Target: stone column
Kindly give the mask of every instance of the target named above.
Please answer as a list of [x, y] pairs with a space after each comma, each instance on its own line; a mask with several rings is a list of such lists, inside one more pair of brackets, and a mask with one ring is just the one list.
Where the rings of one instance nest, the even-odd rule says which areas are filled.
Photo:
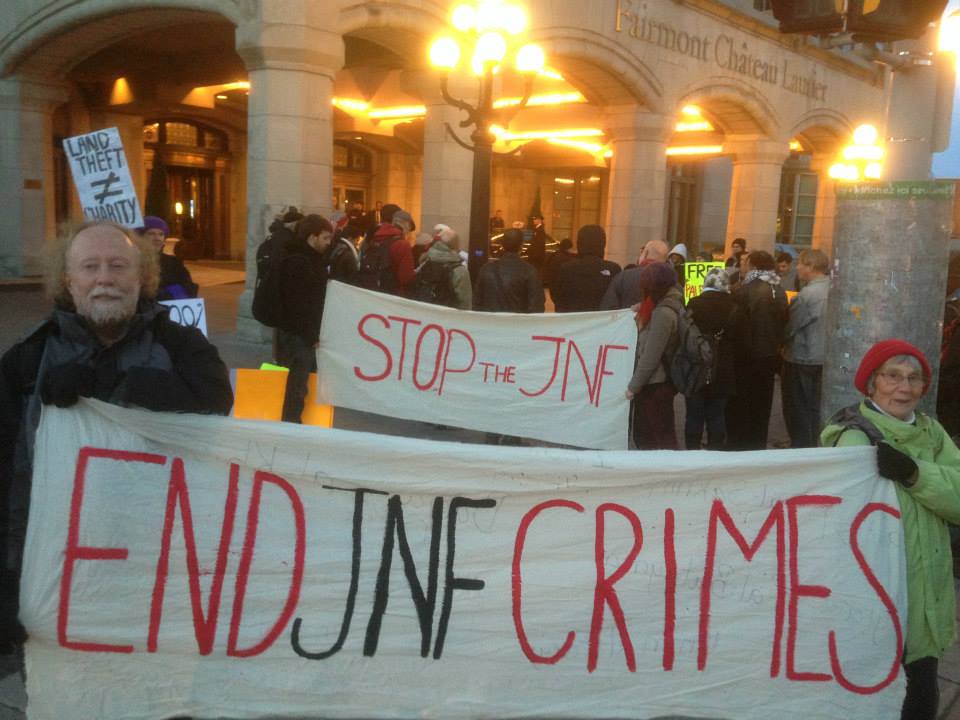
[[649, 112], [635, 105], [608, 107], [604, 121], [604, 128], [610, 141], [613, 153], [610, 168], [605, 225], [607, 236], [606, 254], [609, 259], [622, 265], [636, 262], [639, 252], [649, 240], [663, 239], [665, 215], [667, 183], [666, 146], [672, 131], [672, 121], [665, 116]]
[[762, 250], [773, 253], [776, 235], [776, 224], [782, 166], [789, 153], [788, 142], [771, 140], [762, 136], [747, 137], [743, 136], [728, 137], [724, 150], [733, 155], [733, 170], [725, 247], [725, 256], [730, 256], [732, 241], [738, 237], [746, 238], [748, 249]]
[[[461, 248], [466, 251], [469, 237], [473, 163], [473, 153], [457, 144], [448, 134], [447, 124], [467, 143], [472, 128], [459, 128], [459, 122], [466, 116], [462, 112], [446, 104], [440, 93], [441, 77], [437, 71], [425, 69], [409, 72], [406, 78], [423, 98], [427, 111], [424, 128], [421, 210], [422, 228], [429, 233], [437, 223], [444, 223], [457, 230], [461, 238]], [[449, 90], [454, 97], [474, 102], [477, 88], [477, 79], [451, 75], [448, 80]]]
[[251, 85], [248, 105], [246, 289], [240, 298], [237, 331], [243, 339], [263, 341], [268, 333], [251, 316], [252, 289], [256, 278], [255, 255], [275, 215], [286, 205], [295, 205], [305, 213], [329, 214], [332, 208], [333, 142], [333, 91], [335, 76], [343, 63], [343, 43], [341, 35], [324, 29], [336, 26], [333, 10], [320, 4], [308, 7], [274, 0], [266, 0], [257, 6], [258, 18], [239, 26], [236, 31], [237, 49], [247, 68]]
[[0, 125], [4, 130], [0, 137], [0, 205], [4, 210], [0, 217], [0, 278], [42, 274], [47, 246], [56, 236], [52, 122], [53, 110], [68, 99], [66, 89], [61, 85], [43, 80], [17, 76], [0, 80]]
[[834, 155], [827, 155], [817, 154], [812, 158], [810, 169], [818, 174], [816, 206], [812, 243], [812, 247], [825, 253], [828, 257], [832, 257], [833, 245], [833, 239], [836, 211], [836, 183], [828, 174], [828, 170], [834, 159]]

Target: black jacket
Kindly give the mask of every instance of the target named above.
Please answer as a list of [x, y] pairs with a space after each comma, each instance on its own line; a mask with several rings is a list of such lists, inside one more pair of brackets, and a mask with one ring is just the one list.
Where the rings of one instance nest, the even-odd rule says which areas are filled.
[[536, 269], [514, 253], [506, 252], [501, 258], [486, 263], [480, 270], [473, 293], [473, 310], [497, 312], [534, 313], [544, 312], [544, 297], [542, 285]]
[[694, 322], [705, 336], [715, 336], [721, 332], [713, 378], [708, 388], [704, 389], [705, 397], [713, 398], [728, 397], [736, 393], [734, 354], [734, 338], [737, 327], [737, 308], [734, 298], [726, 292], [708, 291], [689, 300], [687, 308]]
[[570, 312], [595, 311], [601, 309], [601, 302], [613, 278], [621, 272], [620, 266], [613, 262], [604, 260], [600, 257], [592, 255], [581, 255], [576, 259], [560, 267], [551, 292], [557, 312]]
[[621, 309], [629, 308], [643, 300], [639, 279], [642, 271], [642, 267], [630, 267], [615, 276], [608, 286], [600, 304], [600, 310]]
[[733, 295], [738, 309], [737, 331], [735, 335], [736, 362], [749, 362], [778, 357], [784, 340], [784, 332], [788, 317], [788, 304], [785, 292], [779, 285], [772, 285], [760, 279], [754, 279], [749, 283], [740, 287]]
[[185, 292], [187, 297], [192, 298], [198, 297], [198, 285], [194, 283], [190, 274], [181, 259], [175, 256], [162, 253], [159, 255], [160, 277], [157, 299], [162, 300], [178, 299], [175, 293], [171, 292], [169, 285], [180, 285]]
[[315, 344], [318, 340], [328, 276], [324, 255], [316, 251], [304, 240], [298, 240], [294, 238], [287, 243], [285, 255], [280, 264], [281, 318], [278, 328], [301, 337], [309, 346]]

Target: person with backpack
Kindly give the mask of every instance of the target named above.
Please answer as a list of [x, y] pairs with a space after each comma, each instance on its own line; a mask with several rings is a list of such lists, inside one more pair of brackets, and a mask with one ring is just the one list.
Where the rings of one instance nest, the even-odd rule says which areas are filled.
[[622, 270], [618, 264], [604, 259], [606, 233], [600, 225], [589, 224], [580, 228], [577, 234], [577, 258], [560, 266], [552, 283], [548, 282], [556, 312], [582, 312], [599, 310], [601, 302], [612, 280]]
[[347, 225], [336, 230], [332, 240], [326, 252], [325, 264], [328, 278], [349, 284], [354, 284], [359, 267], [359, 255], [355, 243], [361, 234], [355, 226]]
[[469, 274], [459, 253], [459, 234], [451, 228], [444, 226], [433, 240], [416, 272], [417, 276], [414, 285], [413, 300], [465, 310], [470, 310], [472, 303], [472, 291]]
[[686, 396], [685, 445], [688, 450], [700, 449], [705, 425], [707, 434], [706, 448], [710, 450], [723, 450], [726, 444], [726, 429], [725, 410], [729, 397], [736, 393], [736, 385], [734, 363], [733, 336], [736, 326], [736, 305], [729, 291], [729, 276], [725, 269], [717, 267], [709, 270], [705, 278], [702, 293], [689, 301], [687, 311], [702, 334], [710, 342], [714, 355], [710, 375], [704, 387]]
[[788, 312], [786, 294], [779, 284], [773, 257], [765, 251], [753, 251], [748, 255], [743, 268], [746, 272], [740, 286], [733, 295], [738, 309], [737, 327], [734, 337], [737, 394], [729, 399], [726, 411], [727, 450], [761, 450], [766, 449], [776, 373], [780, 366], [780, 356]]
[[947, 523], [960, 524], [960, 452], [941, 423], [915, 409], [931, 385], [931, 369], [923, 353], [915, 346], [898, 338], [877, 342], [866, 352], [853, 378], [856, 389], [866, 397], [858, 404], [837, 411], [819, 437], [821, 445], [838, 447], [875, 445], [878, 476], [893, 482], [899, 504], [906, 558], [907, 608], [905, 642], [902, 663], [906, 678], [906, 690], [900, 717], [905, 720], [934, 720], [939, 714], [938, 662], [952, 644], [956, 634], [954, 577]]
[[673, 405], [675, 391], [665, 366], [670, 354], [677, 346], [679, 320], [684, 311], [682, 293], [678, 285], [674, 268], [669, 262], [658, 262], [645, 267], [640, 275], [640, 284], [644, 299], [637, 307], [638, 332], [635, 369], [625, 394], [627, 399], [632, 401], [632, 431], [636, 449], [677, 449]]
[[414, 230], [415, 226], [411, 216], [394, 204], [385, 204], [381, 211], [382, 223], [374, 228], [367, 236], [360, 247], [357, 283], [362, 288], [395, 295], [406, 296], [416, 276], [411, 247], [406, 238], [406, 234]]
[[544, 313], [544, 291], [539, 275], [534, 267], [519, 256], [523, 241], [523, 230], [512, 228], [504, 233], [501, 242], [503, 253], [499, 258], [487, 262], [481, 269], [476, 280], [473, 297], [474, 310], [495, 312], [534, 313]]
[[276, 269], [279, 312], [277, 324], [277, 363], [289, 369], [282, 413], [282, 421], [300, 423], [310, 373], [317, 371], [316, 352], [327, 284], [328, 250], [332, 240], [333, 228], [327, 218], [311, 213], [298, 222], [294, 238], [286, 247], [284, 256]]

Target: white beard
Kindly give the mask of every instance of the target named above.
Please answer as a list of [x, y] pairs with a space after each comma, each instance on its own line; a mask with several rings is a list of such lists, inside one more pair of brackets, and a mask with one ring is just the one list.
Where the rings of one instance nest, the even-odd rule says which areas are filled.
[[77, 309], [78, 314], [85, 318], [95, 329], [101, 329], [114, 328], [125, 325], [135, 314], [138, 296], [134, 293], [126, 295], [114, 289], [96, 288], [90, 292]]

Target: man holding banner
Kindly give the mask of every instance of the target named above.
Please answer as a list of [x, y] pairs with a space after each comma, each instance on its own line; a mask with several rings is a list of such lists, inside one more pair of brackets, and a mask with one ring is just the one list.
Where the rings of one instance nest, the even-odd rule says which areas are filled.
[[157, 411], [227, 414], [234, 402], [228, 372], [217, 351], [198, 330], [177, 325], [169, 319], [164, 308], [153, 301], [159, 279], [154, 249], [126, 229], [107, 220], [87, 223], [58, 246], [49, 268], [49, 291], [55, 302], [54, 314], [0, 358], [0, 556], [0, 652], [8, 651], [25, 637], [17, 618], [19, 578], [30, 499], [34, 441], [43, 405], [72, 406], [81, 397], [92, 397], [122, 406], [135, 406]]

